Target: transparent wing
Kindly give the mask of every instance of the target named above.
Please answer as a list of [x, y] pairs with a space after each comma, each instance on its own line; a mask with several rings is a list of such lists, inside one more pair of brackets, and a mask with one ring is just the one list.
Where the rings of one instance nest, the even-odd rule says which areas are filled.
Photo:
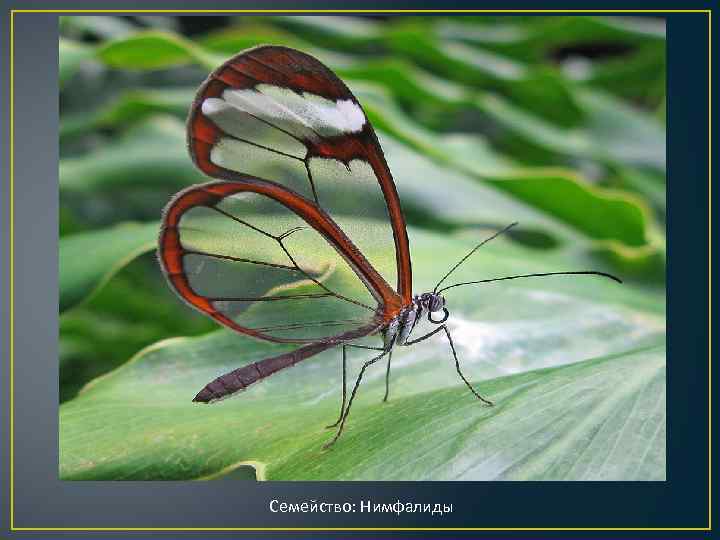
[[[342, 81], [316, 59], [298, 51], [282, 47], [265, 46], [248, 50], [234, 57], [210, 75], [199, 91], [191, 112], [188, 128], [188, 141], [192, 157], [199, 168], [209, 176], [233, 180], [240, 174], [273, 181], [312, 201], [333, 219], [388, 283], [394, 285], [404, 305], [409, 303], [412, 295], [410, 258], [405, 224], [395, 186], [374, 132], [358, 102]], [[365, 220], [359, 221], [351, 216], [363, 216]]]
[[248, 178], [241, 181], [218, 181], [192, 187], [179, 193], [169, 204], [164, 213], [159, 246], [159, 260], [171, 286], [190, 305], [230, 328], [268, 341], [293, 342], [341, 341], [373, 333], [382, 326], [389, 306], [399, 305], [399, 298], [348, 239], [341, 229], [313, 203], [274, 183]]

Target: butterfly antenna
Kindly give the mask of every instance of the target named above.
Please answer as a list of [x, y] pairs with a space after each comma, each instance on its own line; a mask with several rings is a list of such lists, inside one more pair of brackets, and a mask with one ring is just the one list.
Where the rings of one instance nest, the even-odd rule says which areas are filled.
[[442, 292], [452, 288], [464, 285], [484, 283], [507, 280], [531, 277], [540, 277], [558, 275], [595, 275], [605, 277], [613, 280], [619, 283], [623, 283], [621, 279], [608, 273], [596, 271], [567, 271], [565, 272], [560, 272], [538, 273], [510, 276], [505, 277], [481, 280], [459, 283], [448, 286], [435, 292]]
[[453, 272], [471, 256], [482, 246], [502, 234], [506, 232], [518, 224], [518, 222], [514, 222], [484, 240], [477, 245], [468, 253], [461, 259], [442, 277], [433, 290], [433, 292], [438, 292], [438, 288], [447, 277]]

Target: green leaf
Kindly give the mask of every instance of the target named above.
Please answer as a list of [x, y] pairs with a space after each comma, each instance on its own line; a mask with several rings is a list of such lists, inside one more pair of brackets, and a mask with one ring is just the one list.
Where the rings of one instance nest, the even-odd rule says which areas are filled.
[[454, 40], [491, 49], [508, 56], [535, 63], [546, 61], [553, 51], [563, 48], [581, 47], [589, 43], [611, 44], [617, 47], [641, 47], [656, 46], [663, 49], [665, 42], [665, 30], [663, 21], [651, 21], [646, 18], [598, 17], [579, 16], [564, 16], [560, 17], [534, 17], [531, 21], [523, 22], [516, 18], [504, 18], [499, 21], [488, 22], [487, 18], [475, 19], [473, 24], [467, 24], [468, 19], [449, 18], [434, 25], [436, 33], [443, 39]]
[[388, 37], [393, 52], [408, 59], [427, 70], [449, 81], [457, 81], [475, 92], [484, 91], [497, 92], [521, 108], [535, 111], [547, 120], [566, 126], [573, 126], [582, 120], [582, 112], [574, 98], [571, 85], [556, 70], [542, 66], [532, 66], [481, 48], [472, 47], [460, 42], [444, 41], [436, 38], [427, 29], [408, 24], [398, 26]]
[[661, 215], [664, 220], [666, 209], [666, 196], [665, 175], [652, 170], [645, 170], [633, 167], [619, 167], [616, 172], [619, 184], [623, 189], [641, 194]]
[[640, 199], [633, 200], [628, 194], [595, 187], [584, 182], [578, 177], [550, 171], [545, 174], [539, 171], [513, 177], [509, 175], [504, 178], [491, 180], [494, 185], [513, 194], [518, 198], [537, 208], [542, 208], [548, 213], [574, 226], [592, 238], [601, 239], [617, 239], [630, 246], [642, 246], [648, 242], [645, 232], [645, 226], [651, 220], [648, 210]]
[[408, 105], [416, 105], [421, 102], [423, 106], [431, 105], [447, 110], [457, 107], [469, 101], [466, 97], [469, 91], [452, 82], [434, 76], [400, 59], [378, 58], [367, 60], [352, 60], [333, 55], [331, 64], [336, 71], [343, 79], [370, 81], [380, 85], [400, 101]]
[[666, 67], [664, 43], [662, 47], [650, 47], [644, 48], [629, 57], [595, 63], [588, 71], [587, 75], [581, 78], [589, 85], [609, 91], [616, 95], [632, 100], [639, 101], [650, 106], [657, 106], [665, 95]]
[[156, 246], [158, 230], [156, 223], [142, 225], [136, 224], [122, 224], [109, 229], [75, 234], [61, 238], [59, 244], [59, 269], [60, 311], [62, 312], [79, 303], [98, 289], [116, 272], [140, 254], [150, 250]]
[[60, 190], [83, 193], [133, 186], [178, 186], [200, 182], [203, 178], [202, 174], [194, 168], [187, 154], [184, 125], [175, 118], [163, 116], [155, 116], [134, 126], [115, 141], [104, 145], [98, 150], [82, 156], [61, 159], [59, 169]]
[[[595, 241], [589, 249], [593, 253], [627, 277], [642, 277], [647, 280], [663, 281], [665, 276], [665, 240], [644, 201], [625, 192], [596, 187], [585, 182], [578, 176], [557, 171], [539, 171], [521, 175], [490, 179], [489, 182], [540, 209], [544, 210], [558, 219], [571, 224]], [[612, 219], [606, 220], [612, 214]]]
[[212, 70], [222, 62], [222, 58], [218, 58], [190, 41], [170, 32], [156, 31], [146, 31], [108, 42], [101, 47], [98, 52], [98, 57], [112, 67], [135, 70], [163, 69], [196, 62]]
[[477, 50], [456, 42], [441, 44], [426, 29], [413, 24], [399, 24], [387, 36], [394, 52], [413, 60], [417, 64], [444, 76], [449, 79], [475, 85], [486, 85], [500, 80], [517, 81], [527, 76], [527, 70], [525, 65], [493, 53]]
[[551, 156], [559, 154], [571, 157], [591, 158], [603, 163], [649, 166], [664, 172], [665, 164], [665, 138], [663, 126], [650, 115], [636, 110], [608, 95], [588, 90], [576, 91], [576, 98], [586, 114], [586, 123], [582, 128], [570, 130], [563, 129], [514, 106], [496, 95], [487, 94], [478, 98], [477, 105], [498, 124], [524, 141], [527, 145], [543, 149]]
[[665, 129], [651, 114], [644, 113], [609, 95], [598, 91], [584, 90], [577, 93], [577, 98], [587, 115], [587, 130], [592, 144], [609, 159], [622, 163], [646, 165], [664, 173], [666, 164], [666, 152]]
[[93, 130], [104, 128], [114, 128], [134, 124], [154, 115], [161, 114], [172, 114], [179, 118], [185, 117], [195, 94], [195, 89], [191, 88], [139, 88], [122, 93], [114, 99], [95, 111], [63, 116], [60, 122], [60, 133], [61, 141], [74, 137], [86, 135]]
[[[328, 351], [258, 383], [233, 399], [207, 406], [190, 403], [193, 396], [207, 382], [225, 371], [289, 349], [222, 331], [200, 338], [167, 340], [147, 348], [122, 367], [88, 385], [78, 397], [60, 406], [60, 475], [62, 479], [111, 480], [216, 478], [240, 466], [253, 465], [262, 478], [276, 480], [323, 479], [401, 480], [504, 479], [622, 479], [661, 480], [665, 478], [665, 428], [664, 321], [662, 297], [597, 278], [565, 279], [561, 277], [472, 286], [448, 291], [449, 322], [466, 376], [497, 405], [492, 408], [482, 407], [457, 378], [446, 341], [437, 337], [410, 348], [398, 348], [393, 358], [391, 400], [382, 405], [384, 365], [370, 366], [352, 409], [346, 432], [330, 452], [320, 448], [333, 434], [322, 427], [335, 419], [339, 404], [339, 350]], [[563, 268], [568, 262], [562, 257], [541, 255], [498, 238], [458, 270], [451, 281]], [[412, 231], [411, 236], [417, 292], [430, 289], [447, 266], [464, 254], [475, 242]], [[355, 351], [349, 356], [351, 382], [368, 353]]]
[[212, 32], [198, 40], [198, 44], [214, 52], [229, 56], [234, 55], [243, 50], [263, 44], [283, 45], [307, 51], [311, 46], [298, 37], [271, 26], [254, 23], [235, 26]]
[[328, 16], [300, 16], [296, 15], [288, 16], [278, 15], [261, 19], [265, 23], [275, 25], [289, 30], [306, 40], [319, 46], [358, 52], [368, 50], [375, 46], [379, 45], [382, 39], [383, 31], [380, 24], [368, 18]]

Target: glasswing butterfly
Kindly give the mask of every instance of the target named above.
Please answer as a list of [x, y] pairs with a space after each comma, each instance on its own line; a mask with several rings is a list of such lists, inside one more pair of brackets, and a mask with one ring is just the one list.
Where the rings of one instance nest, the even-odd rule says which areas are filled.
[[[298, 344], [297, 349], [240, 367], [209, 382], [194, 398], [195, 402], [209, 403], [231, 395], [272, 374], [333, 347], [342, 347], [343, 371], [342, 401], [335, 435], [326, 448], [339, 438], [366, 368], [387, 356], [385, 401], [388, 399], [391, 353], [396, 346], [411, 346], [441, 332], [447, 339], [459, 377], [482, 403], [493, 404], [476, 392], [462, 372], [450, 332], [445, 324], [449, 314], [442, 291], [465, 284], [559, 274], [593, 274], [618, 279], [602, 272], [586, 271], [531, 274], [439, 286], [479, 247], [515, 224], [482, 241], [444, 275], [432, 291], [413, 296], [410, 251], [406, 227], [396, 187], [375, 133], [356, 97], [333, 72], [309, 54], [282, 46], [260, 46], [240, 53], [214, 71], [200, 88], [190, 110], [187, 133], [188, 150], [196, 166], [215, 181], [189, 187], [175, 195], [163, 212], [158, 253], [159, 261], [171, 288], [189, 305], [237, 332], [270, 342]], [[346, 380], [347, 348], [372, 349], [374, 356], [363, 364], [348, 399]], [[414, 328], [423, 319], [437, 327], [411, 340]], [[361, 344], [368, 335], [381, 337], [380, 347]]]

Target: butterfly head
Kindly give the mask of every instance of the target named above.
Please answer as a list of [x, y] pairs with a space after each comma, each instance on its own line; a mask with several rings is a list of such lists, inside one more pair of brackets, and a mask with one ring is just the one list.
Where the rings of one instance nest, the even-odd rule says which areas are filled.
[[[446, 321], [449, 316], [449, 313], [446, 307], [446, 300], [442, 294], [435, 292], [429, 292], [427, 293], [423, 293], [419, 298], [419, 302], [422, 308], [428, 312], [428, 320], [433, 323], [437, 324], [441, 324]], [[432, 318], [432, 314], [440, 311], [444, 311], [444, 317], [440, 320], [436, 320]]]

